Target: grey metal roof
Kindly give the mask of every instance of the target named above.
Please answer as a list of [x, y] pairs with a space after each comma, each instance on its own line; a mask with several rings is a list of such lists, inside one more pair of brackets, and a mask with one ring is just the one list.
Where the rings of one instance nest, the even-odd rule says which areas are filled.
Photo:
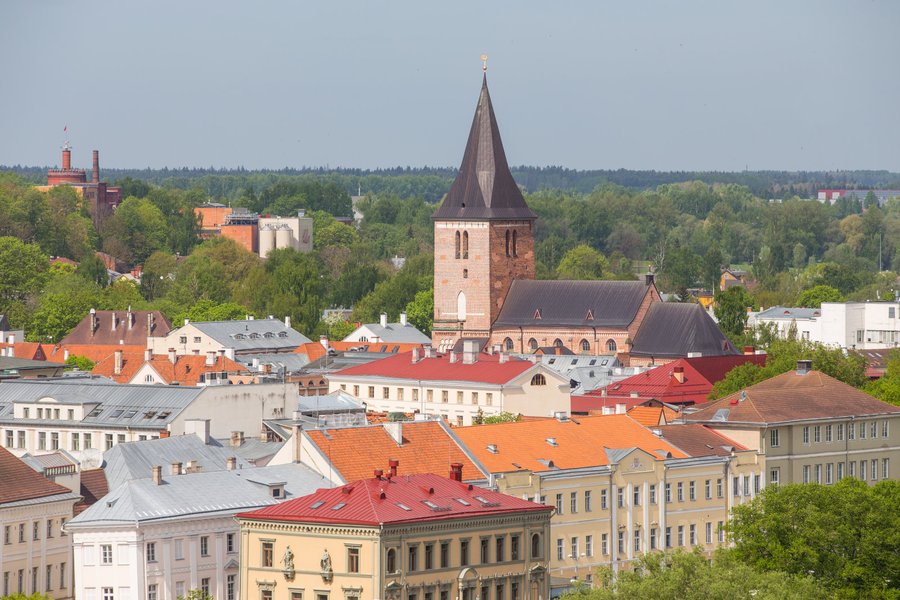
[[151, 476], [153, 465], [161, 465], [167, 473], [172, 463], [181, 462], [186, 468], [189, 461], [196, 461], [202, 472], [208, 472], [225, 470], [228, 457], [238, 457], [237, 464], [242, 467], [251, 467], [250, 463], [239, 457], [238, 453], [214, 440], [213, 444], [207, 445], [197, 435], [189, 434], [159, 439], [121, 443], [104, 452], [104, 470], [110, 490], [129, 480], [146, 478]]
[[20, 371], [34, 369], [58, 368], [62, 369], [68, 367], [64, 363], [36, 360], [16, 357], [0, 356], [0, 371], [11, 369], [15, 369]]
[[[245, 437], [240, 444], [232, 447], [230, 438], [220, 438], [215, 441], [227, 450], [230, 455], [238, 456], [251, 465], [261, 466], [264, 465], [281, 449], [285, 442], [281, 441], [270, 442], [261, 440], [257, 437]], [[266, 421], [263, 423], [271, 428], [270, 421]], [[289, 431], [283, 437], [287, 438], [290, 434]]]
[[35, 455], [27, 453], [20, 458], [36, 471], [41, 472], [48, 468], [55, 468], [72, 466], [76, 466], [80, 463], [64, 450], [60, 450], [52, 453]]
[[485, 76], [459, 172], [443, 202], [432, 217], [437, 220], [472, 220], [501, 219], [532, 220], [537, 216], [528, 206], [510, 172], [500, 136], [489, 93]]
[[[272, 466], [180, 475], [163, 475], [163, 482], [157, 486], [151, 478], [129, 480], [113, 490], [82, 513], [67, 523], [67, 529], [115, 524], [136, 524], [180, 517], [236, 513], [273, 504], [312, 493], [318, 489], [333, 487], [327, 479], [301, 464], [287, 464]], [[285, 498], [274, 498], [268, 485], [284, 483]]]
[[99, 405], [81, 421], [38, 419], [15, 419], [15, 423], [26, 423], [69, 426], [78, 425], [162, 429], [171, 422], [207, 388], [201, 387], [191, 387], [144, 385], [129, 385], [88, 380], [67, 381], [60, 379], [54, 381], [38, 380], [23, 380], [7, 381], [0, 385], [0, 422], [9, 422], [13, 417], [13, 403], [32, 403], [46, 397], [54, 399], [62, 406]]
[[235, 355], [235, 361], [252, 369], [254, 360], [257, 360], [259, 365], [271, 365], [273, 372], [281, 372], [282, 369], [286, 369], [288, 373], [295, 373], [301, 370], [309, 364], [309, 356], [305, 353], [290, 353], [283, 352], [279, 353], [243, 354]]
[[575, 384], [570, 390], [572, 394], [581, 394], [626, 378], [641, 371], [643, 369], [633, 367], [627, 368], [622, 365], [615, 355], [603, 355], [599, 356], [581, 355], [562, 356], [558, 355], [541, 355], [541, 363], [555, 371]]
[[648, 289], [647, 283], [636, 281], [620, 281], [598, 280], [588, 281], [514, 280], [510, 288], [494, 327], [514, 326], [543, 327], [602, 327], [625, 328], [633, 321]]
[[[372, 352], [364, 351], [352, 352], [349, 351], [345, 352], [340, 352], [335, 355], [326, 355], [310, 363], [304, 368], [303, 372], [316, 374], [329, 373], [345, 369], [351, 367], [365, 364], [395, 355], [394, 353], [382, 352]], [[367, 344], [363, 343], [361, 347], [381, 348], [382, 344]]]
[[635, 336], [631, 355], [658, 357], [685, 357], [690, 353], [700, 353], [704, 356], [734, 355], [738, 353], [731, 343], [699, 304], [658, 302], [651, 305]]
[[225, 347], [234, 348], [235, 352], [245, 353], [254, 351], [261, 353], [295, 348], [312, 340], [277, 319], [254, 319], [247, 320], [196, 322], [190, 324]]
[[304, 414], [314, 414], [328, 412], [365, 411], [363, 405], [352, 395], [342, 390], [337, 390], [326, 395], [308, 396], [301, 396], [299, 400], [297, 410]]
[[364, 324], [359, 328], [346, 337], [344, 341], [352, 342], [354, 337], [364, 328], [368, 329], [372, 335], [378, 337], [378, 342], [369, 342], [377, 345], [379, 343], [408, 343], [431, 344], [431, 339], [416, 328], [408, 323], [404, 325], [400, 323], [388, 323], [386, 327], [382, 327], [380, 323], [373, 323], [369, 324]]
[[796, 319], [811, 320], [821, 316], [821, 309], [817, 308], [804, 308], [800, 307], [794, 308], [788, 307], [776, 306], [756, 313], [755, 318], [758, 322], [759, 319]]

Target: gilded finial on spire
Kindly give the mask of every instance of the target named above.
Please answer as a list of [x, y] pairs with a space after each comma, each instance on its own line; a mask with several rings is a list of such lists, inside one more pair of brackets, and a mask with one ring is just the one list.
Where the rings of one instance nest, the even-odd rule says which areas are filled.
[[483, 72], [485, 72], [486, 74], [487, 68], [487, 61], [488, 57], [486, 54], [482, 54], [481, 57], [480, 57], [483, 63]]

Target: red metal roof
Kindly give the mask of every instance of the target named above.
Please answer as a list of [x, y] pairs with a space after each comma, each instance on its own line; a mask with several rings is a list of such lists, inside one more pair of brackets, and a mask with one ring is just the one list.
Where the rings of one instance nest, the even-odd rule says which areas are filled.
[[236, 517], [257, 520], [375, 525], [467, 518], [517, 512], [552, 511], [550, 507], [456, 481], [433, 474], [414, 475], [363, 479], [335, 488], [324, 488], [306, 496], [250, 512], [240, 513]]
[[454, 363], [450, 363], [448, 355], [439, 355], [435, 358], [423, 358], [413, 364], [411, 351], [399, 354], [365, 364], [351, 367], [337, 372], [332, 377], [336, 379], [342, 376], [375, 376], [389, 378], [435, 381], [466, 381], [500, 385], [509, 382], [536, 365], [530, 361], [511, 358], [505, 363], [499, 363], [499, 355], [495, 354], [479, 353], [477, 362], [470, 364], [464, 364], [461, 359]]

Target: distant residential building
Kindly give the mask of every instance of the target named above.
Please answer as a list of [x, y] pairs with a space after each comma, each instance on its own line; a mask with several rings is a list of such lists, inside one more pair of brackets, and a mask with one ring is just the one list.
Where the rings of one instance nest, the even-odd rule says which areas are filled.
[[229, 358], [242, 362], [246, 362], [246, 357], [252, 355], [292, 353], [300, 346], [310, 342], [309, 338], [291, 328], [289, 316], [284, 322], [273, 318], [224, 321], [192, 322], [185, 320], [184, 325], [173, 330], [163, 337], [153, 338], [149, 347], [154, 354], [167, 355], [172, 348], [179, 355], [198, 355], [205, 356], [211, 351], [218, 355], [221, 351]]
[[4, 314], [0, 314], [0, 343], [7, 343], [12, 344], [18, 342], [24, 342], [24, 330], [13, 330], [6, 315]]
[[730, 269], [723, 269], [719, 281], [719, 291], [725, 291], [733, 287], [741, 286], [746, 287], [750, 281], [750, 273], [744, 270]]
[[159, 311], [111, 311], [91, 309], [88, 315], [83, 318], [69, 334], [60, 341], [56, 354], [61, 350], [64, 354], [62, 362], [69, 356], [74, 355], [86, 357], [95, 362], [112, 355], [116, 349], [126, 352], [142, 352], [158, 338], [163, 338], [171, 331], [171, 325], [166, 317]]
[[223, 599], [257, 598], [256, 594], [242, 596], [240, 580], [240, 537], [234, 513], [256, 509], [308, 494], [319, 488], [331, 486], [326, 479], [298, 464], [239, 469], [230, 461], [224, 469], [208, 472], [182, 473], [182, 464], [150, 467], [145, 478], [127, 480], [68, 523], [66, 527], [73, 540], [75, 566], [78, 574], [75, 597], [79, 600], [146, 598], [160, 600], [175, 600], [194, 588]]
[[148, 349], [140, 353], [127, 353], [117, 350], [111, 355], [96, 363], [91, 373], [107, 377], [119, 383], [176, 385], [187, 386], [228, 384], [235, 381], [235, 376], [242, 375], [249, 376], [250, 372], [245, 366], [225, 356], [225, 351], [220, 349], [219, 354], [209, 350], [205, 356], [195, 355], [178, 355], [174, 349], [170, 349], [166, 355], [155, 355]]
[[349, 392], [364, 402], [369, 410], [405, 412], [416, 411], [423, 415], [439, 416], [456, 425], [470, 425], [481, 417], [507, 412], [532, 416], [551, 416], [560, 412], [569, 414], [569, 380], [540, 363], [512, 358], [508, 354], [479, 352], [476, 342], [467, 340], [462, 352], [451, 351], [440, 356], [429, 346], [422, 355], [416, 351], [394, 355], [380, 360], [331, 373], [329, 377], [329, 389]]
[[64, 486], [51, 482], [8, 451], [0, 447], [0, 523], [2, 527], [3, 543], [0, 553], [0, 572], [3, 578], [0, 593], [4, 596], [20, 593], [25, 595], [47, 594], [58, 600], [73, 599], [73, 567], [70, 538], [63, 532], [63, 525], [73, 517], [73, 508], [80, 496]]
[[832, 484], [848, 476], [871, 482], [896, 478], [900, 461], [900, 407], [888, 404], [812, 368], [811, 361], [799, 361], [797, 369], [769, 379], [711, 403], [694, 413], [685, 415], [684, 421], [703, 424], [717, 432], [765, 455], [767, 468], [764, 483], [811, 483]]
[[[575, 396], [588, 392], [644, 371], [646, 367], [624, 367], [615, 355], [579, 355], [548, 351], [541, 354], [541, 363], [570, 380], [571, 394]], [[557, 346], [552, 350], [561, 350]]]
[[532, 600], [549, 599], [550, 583], [548, 564], [552, 549], [548, 538], [551, 507], [462, 483], [462, 471], [452, 479], [433, 474], [391, 475], [381, 474], [277, 505], [237, 515], [241, 528], [241, 576], [243, 597], [271, 600], [296, 600], [300, 596], [351, 600], [423, 598], [437, 600], [486, 598]]
[[363, 342], [372, 344], [385, 343], [389, 344], [395, 343], [430, 344], [431, 339], [408, 322], [406, 313], [400, 313], [399, 323], [388, 323], [387, 315], [382, 312], [379, 323], [363, 324], [343, 339], [344, 342], [358, 343]]
[[885, 349], [897, 347], [900, 342], [900, 301], [883, 302], [823, 302], [820, 308], [791, 308], [776, 306], [757, 313], [748, 320], [748, 325], [769, 325], [775, 327], [779, 336], [786, 337], [794, 330], [798, 339], [804, 339], [846, 349]]
[[881, 189], [863, 190], [829, 189], [827, 190], [819, 190], [817, 194], [817, 199], [822, 202], [833, 204], [839, 199], [845, 197], [855, 197], [861, 204], [870, 192], [876, 197], [879, 206], [884, 206], [889, 199], [894, 198], [900, 198], [900, 190]]

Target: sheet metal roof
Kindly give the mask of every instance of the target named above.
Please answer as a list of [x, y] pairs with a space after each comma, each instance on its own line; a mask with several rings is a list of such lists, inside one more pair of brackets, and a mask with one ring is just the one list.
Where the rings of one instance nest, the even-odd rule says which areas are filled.
[[601, 327], [626, 328], [634, 319], [649, 288], [644, 282], [595, 280], [590, 281], [542, 280], [514, 280], [510, 288], [494, 327], [514, 326], [543, 327]]
[[206, 322], [191, 322], [193, 326], [225, 347], [234, 348], [236, 352], [244, 353], [256, 351], [262, 353], [295, 348], [312, 340], [277, 319], [254, 319], [249, 320], [214, 321]]
[[156, 485], [151, 478], [129, 480], [112, 491], [68, 523], [67, 528], [87, 527], [114, 524], [133, 524], [179, 517], [234, 513], [279, 503], [285, 498], [273, 498], [268, 484], [283, 482], [287, 499], [308, 494], [317, 489], [331, 486], [329, 481], [300, 463], [272, 466], [171, 476], [163, 474], [163, 484]]
[[696, 352], [706, 356], [734, 355], [738, 352], [712, 319], [699, 304], [662, 302], [658, 302], [651, 305], [635, 336], [631, 354], [637, 356], [666, 357], [686, 357], [689, 353]]
[[372, 337], [378, 336], [378, 342], [371, 341], [366, 343], [374, 345], [382, 344], [401, 343], [430, 344], [432, 339], [424, 334], [411, 324], [389, 323], [383, 328], [380, 323], [371, 323], [362, 325], [344, 339], [344, 341], [353, 342], [351, 338], [355, 338], [360, 334], [362, 330], [367, 330]]
[[821, 308], [796, 308], [779, 306], [775, 306], [760, 312], [756, 313], [755, 317], [757, 320], [762, 319], [792, 319], [811, 320], [821, 316]]

